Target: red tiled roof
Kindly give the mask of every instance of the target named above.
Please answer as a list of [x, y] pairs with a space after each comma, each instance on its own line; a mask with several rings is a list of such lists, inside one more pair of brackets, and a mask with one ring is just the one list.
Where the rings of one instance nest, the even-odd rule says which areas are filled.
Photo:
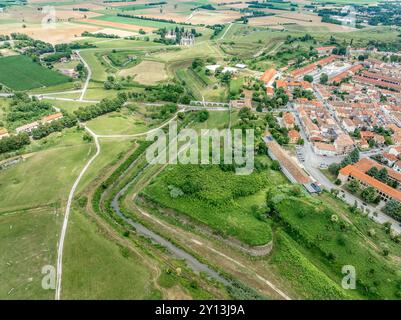
[[394, 170], [390, 168], [384, 166], [373, 160], [369, 158], [363, 158], [353, 165], [356, 167], [356, 168], [365, 173], [371, 169], [372, 167], [376, 167], [379, 170], [385, 167], [387, 171], [389, 176], [396, 180], [401, 182], [401, 174]]
[[388, 153], [383, 153], [383, 157], [384, 157], [389, 160], [394, 162], [395, 161], [399, 160], [398, 159], [395, 155]]
[[334, 61], [338, 58], [338, 56], [332, 55], [331, 56], [324, 58], [316, 62], [305, 66], [301, 68], [297, 69], [292, 72], [292, 75], [295, 77], [308, 73], [316, 69], [318, 65], [323, 66], [330, 63]]
[[268, 83], [273, 79], [276, 74], [276, 70], [274, 69], [270, 69], [266, 70], [260, 79], [261, 80], [266, 83]]
[[292, 113], [290, 112], [285, 112], [283, 116], [283, 120], [286, 124], [291, 125], [293, 125], [295, 123], [295, 119]]
[[300, 136], [299, 132], [293, 129], [288, 131], [288, 135], [290, 139], [295, 140], [300, 138]]
[[335, 82], [339, 83], [340, 82], [345, 78], [351, 74], [349, 73], [355, 73], [363, 68], [364, 67], [360, 64], [358, 64], [353, 66], [341, 73], [331, 78], [330, 77], [330, 82]]
[[335, 146], [331, 144], [318, 142], [316, 142], [315, 141], [314, 146], [317, 148], [321, 150], [330, 151], [335, 152], [336, 150]]
[[47, 122], [62, 118], [63, 116], [63, 114], [61, 113], [54, 113], [56, 114], [52, 114], [44, 117], [42, 119], [43, 122]]
[[346, 167], [342, 168], [339, 172], [340, 175], [348, 176], [350, 175], [364, 183], [384, 193], [390, 197], [396, 200], [401, 202], [401, 192], [396, 189], [392, 188], [386, 184], [364, 173], [357, 168], [353, 165], [347, 165]]
[[322, 46], [324, 47], [320, 47], [316, 48], [317, 51], [330, 50], [334, 49], [337, 47], [335, 46]]

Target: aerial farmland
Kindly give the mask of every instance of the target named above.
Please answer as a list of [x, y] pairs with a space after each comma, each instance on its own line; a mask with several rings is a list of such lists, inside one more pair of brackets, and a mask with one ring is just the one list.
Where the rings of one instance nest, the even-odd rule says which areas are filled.
[[[325, 300], [397, 300], [401, 298], [401, 44], [400, 1], [346, 0], [262, 0], [250, 1], [218, 0], [127, 1], [117, 0], [28, 0], [0, 1], [0, 285], [0, 300], [259, 300]], [[345, 269], [352, 275], [344, 285]]]

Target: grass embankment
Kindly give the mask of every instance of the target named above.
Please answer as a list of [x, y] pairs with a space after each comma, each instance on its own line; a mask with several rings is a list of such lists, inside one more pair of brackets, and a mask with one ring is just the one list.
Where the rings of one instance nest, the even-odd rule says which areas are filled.
[[400, 268], [391, 263], [384, 251], [376, 251], [367, 243], [367, 239], [356, 230], [355, 226], [346, 221], [339, 211], [334, 210], [326, 205], [322, 200], [309, 197], [288, 195], [284, 196], [279, 195], [271, 199], [278, 218], [285, 227], [287, 232], [308, 252], [307, 256], [319, 269], [323, 271], [336, 283], [340, 284], [344, 276], [341, 272], [343, 266], [350, 265], [355, 267], [357, 275], [356, 291], [348, 291], [349, 296], [362, 297], [374, 299], [395, 298], [399, 297], [400, 291]]

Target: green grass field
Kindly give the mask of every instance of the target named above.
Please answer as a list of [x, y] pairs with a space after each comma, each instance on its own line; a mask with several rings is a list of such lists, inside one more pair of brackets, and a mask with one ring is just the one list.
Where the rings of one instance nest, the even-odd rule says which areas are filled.
[[147, 20], [135, 18], [122, 17], [115, 15], [104, 15], [102, 16], [94, 17], [95, 20], [108, 21], [128, 24], [146, 27], [161, 28], [175, 28], [176, 26], [180, 26], [179, 24], [163, 22]]
[[141, 258], [126, 252], [119, 246], [105, 237], [98, 229], [96, 225], [88, 219], [89, 218], [77, 210], [73, 210], [71, 217], [69, 227], [67, 232], [64, 257], [62, 299], [150, 299], [161, 298], [161, 293], [154, 288], [150, 272], [143, 263]]
[[44, 139], [34, 143], [30, 147], [33, 152], [26, 160], [4, 170], [0, 171], [0, 212], [7, 212], [18, 209], [35, 207], [42, 205], [66, 200], [68, 196], [68, 192], [79, 172], [94, 151], [93, 145], [82, 141], [82, 132], [76, 132], [75, 129], [71, 129], [66, 133], [54, 134]]
[[221, 129], [228, 128], [229, 122], [229, 112], [227, 107], [227, 111], [210, 111], [209, 114], [209, 119], [204, 122], [199, 122], [192, 124], [192, 128], [196, 130], [203, 129]]
[[77, 193], [79, 193], [87, 186], [89, 182], [93, 181], [108, 165], [113, 164], [126, 155], [134, 146], [134, 140], [130, 138], [116, 138], [110, 139], [106, 138], [102, 138], [100, 141], [101, 148], [101, 152], [87, 171], [82, 178], [79, 185], [77, 189]]
[[82, 57], [88, 64], [91, 69], [92, 73], [92, 79], [94, 80], [101, 81], [105, 81], [107, 78], [108, 73], [107, 72], [107, 68], [106, 63], [101, 61], [100, 59], [100, 55], [99, 53], [98, 55], [96, 51], [89, 50], [85, 50], [87, 51], [81, 51], [80, 53]]
[[91, 120], [87, 123], [88, 127], [98, 134], [103, 135], [129, 135], [143, 133], [161, 124], [164, 121], [160, 119], [151, 119], [150, 116], [153, 112], [157, 112], [157, 107], [146, 106], [142, 105], [134, 105], [136, 106], [131, 106], [132, 110], [123, 107], [120, 111], [110, 113]]
[[54, 299], [54, 290], [44, 290], [41, 285], [43, 276], [42, 268], [47, 265], [55, 266], [56, 260], [57, 246], [58, 236], [61, 225], [62, 217], [60, 208], [54, 207], [44, 207], [40, 208], [0, 215], [0, 249], [1, 253], [0, 264], [0, 272], [1, 276], [0, 287], [0, 299]]
[[36, 63], [26, 56], [12, 56], [0, 58], [0, 82], [14, 90], [26, 90], [41, 87], [51, 86], [69, 82], [70, 78], [56, 72], [43, 67]]
[[346, 292], [341, 288], [339, 284], [330, 279], [327, 275], [309, 261], [308, 258], [303, 255], [301, 249], [296, 242], [283, 232], [281, 231], [276, 233], [274, 250], [270, 261], [277, 273], [289, 281], [290, 285], [294, 289], [306, 299], [319, 299], [323, 300], [330, 299], [343, 299], [347, 298]]

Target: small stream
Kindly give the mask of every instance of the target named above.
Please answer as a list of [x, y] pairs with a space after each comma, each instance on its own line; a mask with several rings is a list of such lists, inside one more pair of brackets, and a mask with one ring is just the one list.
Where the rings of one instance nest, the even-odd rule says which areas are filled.
[[126, 193], [128, 189], [137, 179], [140, 175], [140, 173], [122, 189], [119, 191], [113, 199], [111, 205], [115, 213], [125, 221], [136, 229], [137, 233], [146, 237], [152, 240], [153, 242], [163, 246], [169, 250], [177, 259], [182, 259], [186, 262], [187, 266], [197, 273], [202, 272], [206, 274], [210, 277], [226, 285], [230, 285], [230, 282], [223, 277], [218, 273], [206, 265], [190, 254], [178, 247], [168, 240], [159, 235], [147, 228], [143, 225], [139, 223], [134, 221], [122, 213], [119, 206], [119, 199]]

